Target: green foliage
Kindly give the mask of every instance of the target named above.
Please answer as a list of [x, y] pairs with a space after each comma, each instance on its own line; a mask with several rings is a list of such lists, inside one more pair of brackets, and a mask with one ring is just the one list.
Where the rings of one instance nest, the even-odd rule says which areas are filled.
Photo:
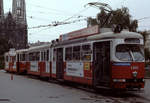
[[2, 54], [0, 57], [0, 69], [4, 69], [4, 56]]
[[0, 69], [4, 68], [4, 53], [9, 51], [10, 48], [12, 48], [12, 46], [8, 41], [6, 38], [1, 37], [0, 40]]
[[88, 21], [88, 26], [91, 25], [97, 25], [97, 23], [96, 19], [94, 19], [90, 17], [89, 16], [87, 23]]
[[9, 51], [10, 48], [12, 48], [12, 46], [6, 38], [0, 38], [0, 55], [4, 55], [5, 52]]
[[95, 19], [91, 19], [93, 18], [88, 19], [88, 24], [92, 23], [90, 24], [93, 25], [99, 25], [101, 27], [111, 27], [115, 24], [116, 25], [121, 25], [123, 29], [129, 29], [131, 31], [136, 31], [136, 30], [138, 26], [138, 22], [137, 20], [133, 20], [131, 19], [131, 15], [129, 13], [129, 9], [127, 7], [123, 7], [120, 9], [114, 10], [110, 12], [107, 12], [103, 9], [101, 9], [100, 13], [97, 14], [97, 18]]
[[[147, 41], [146, 40], [146, 36], [148, 35], [147, 31], [140, 31], [137, 33], [139, 33], [144, 37], [144, 41]], [[144, 43], [145, 43], [146, 42], [144, 42]]]
[[[97, 14], [97, 20], [100, 27], [104, 26], [109, 27], [110, 25], [109, 24], [109, 20], [106, 19], [109, 17], [110, 13], [109, 14], [104, 11], [104, 9], [102, 9], [100, 13]], [[105, 22], [105, 26], [104, 24]]]
[[[146, 62], [148, 60], [150, 60], [150, 52], [148, 48], [145, 48], [145, 52], [144, 50], [145, 54], [145, 58]], [[148, 35], [147, 31], [138, 31], [138, 33], [139, 33], [143, 36], [144, 40], [144, 46], [145, 44], [147, 35]], [[148, 63], [149, 66], [150, 64], [150, 63]], [[147, 65], [147, 63], [145, 64]]]

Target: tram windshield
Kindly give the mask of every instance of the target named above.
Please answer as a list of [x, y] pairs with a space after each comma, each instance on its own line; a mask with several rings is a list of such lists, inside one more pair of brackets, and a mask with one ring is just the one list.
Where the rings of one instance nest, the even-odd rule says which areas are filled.
[[134, 45], [136, 44], [132, 45], [134, 44], [130, 45], [132, 44], [120, 44], [122, 45], [118, 45], [116, 48], [116, 56], [119, 60], [124, 61], [143, 61], [144, 59], [144, 50], [143, 46], [139, 45]]

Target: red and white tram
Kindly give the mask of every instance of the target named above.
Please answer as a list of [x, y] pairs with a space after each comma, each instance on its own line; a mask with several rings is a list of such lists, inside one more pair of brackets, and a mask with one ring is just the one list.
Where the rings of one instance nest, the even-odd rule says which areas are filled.
[[47, 44], [47, 45], [38, 46], [29, 48], [28, 51], [28, 58], [29, 56], [28, 61], [29, 62], [27, 66], [28, 66], [28, 74], [35, 75], [43, 77], [50, 77], [50, 60], [49, 62], [50, 54], [50, 48], [51, 44]]
[[[98, 26], [94, 26], [69, 33], [60, 36], [58, 40], [50, 42], [52, 43], [42, 46], [32, 47], [26, 50], [25, 49], [26, 57], [26, 63], [27, 63], [26, 67], [27, 73], [33, 75], [37, 75], [43, 77], [56, 78], [54, 79], [69, 81], [92, 86], [96, 88], [102, 86], [117, 89], [125, 89], [144, 88], [144, 76], [145, 72], [144, 65], [145, 60], [144, 57], [143, 38], [141, 34], [133, 32], [125, 31], [121, 31], [116, 33], [109, 29], [99, 29]], [[6, 60], [5, 58], [7, 65], [7, 57]], [[8, 68], [6, 65], [6, 70]]]
[[20, 50], [16, 50], [16, 59], [17, 63], [16, 61], [17, 68], [16, 66], [17, 70], [17, 73], [22, 74], [22, 73], [26, 73], [27, 71], [27, 65], [28, 61], [27, 63], [28, 57], [27, 53], [28, 49], [22, 49]]
[[17, 70], [16, 66], [17, 68], [16, 63], [16, 53], [14, 49], [10, 49], [10, 51], [5, 53], [4, 55], [5, 61], [5, 70], [9, 72], [15, 72], [16, 74]]
[[[140, 34], [132, 32], [126, 31], [122, 31], [118, 33], [115, 33], [109, 30], [105, 29], [101, 29], [100, 34], [96, 27], [95, 26], [95, 28], [93, 34], [88, 34], [81, 37], [83, 30], [60, 36], [62, 40], [63, 36], [69, 40], [64, 40], [59, 42], [54, 46], [57, 52], [57, 60], [56, 64], [58, 62], [57, 66], [60, 66], [55, 70], [61, 73], [61, 74], [59, 78], [67, 80], [85, 84], [91, 85], [95, 87], [103, 86], [113, 88], [118, 88], [122, 89], [127, 88], [143, 88], [144, 86], [144, 72], [145, 74], [144, 65], [143, 38]], [[80, 37], [76, 36], [80, 33]], [[61, 66], [62, 63], [65, 66]], [[85, 28], [86, 32], [88, 31]], [[96, 32], [97, 30], [97, 34], [95, 34]], [[63, 71], [62, 73], [60, 72]]]

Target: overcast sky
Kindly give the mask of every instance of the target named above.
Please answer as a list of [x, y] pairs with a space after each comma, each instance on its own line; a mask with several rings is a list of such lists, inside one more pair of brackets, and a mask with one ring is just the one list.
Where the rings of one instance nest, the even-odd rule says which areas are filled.
[[[68, 21], [71, 21], [81, 19], [91, 16], [91, 17], [95, 17], [99, 10], [95, 8], [86, 6], [85, 8], [84, 5], [90, 2], [95, 2], [100, 1], [98, 2], [108, 3], [113, 9], [120, 8], [123, 6], [128, 7], [132, 16], [133, 19], [140, 19], [145, 17], [149, 17], [139, 21], [139, 30], [150, 30], [150, 11], [149, 13], [150, 7], [150, 0], [26, 0], [27, 19], [28, 23], [28, 27], [33, 27], [41, 25], [45, 25], [52, 24], [52, 22], [57, 21], [62, 21], [66, 19], [71, 17], [76, 14], [78, 15], [82, 15], [84, 17], [78, 18], [76, 16]], [[36, 29], [32, 29], [28, 30], [28, 38], [29, 42], [44, 41], [50, 41], [59, 37], [60, 34], [62, 34], [83, 28], [87, 26], [86, 21], [82, 21], [77, 23], [64, 25], [56, 27], [49, 27]], [[5, 13], [12, 9], [12, 0], [3, 0], [4, 2], [4, 7]]]

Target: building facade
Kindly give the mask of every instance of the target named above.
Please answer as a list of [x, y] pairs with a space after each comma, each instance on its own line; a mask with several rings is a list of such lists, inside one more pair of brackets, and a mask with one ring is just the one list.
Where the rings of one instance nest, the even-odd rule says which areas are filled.
[[7, 12], [9, 13], [4, 14], [3, 4], [3, 0], [0, 0], [0, 36], [7, 39], [9, 44], [13, 45], [12, 46], [12, 48], [19, 49], [27, 48], [28, 47], [27, 43], [28, 45], [27, 29], [26, 12], [26, 7], [25, 0], [13, 0], [12, 7], [12, 12]]

